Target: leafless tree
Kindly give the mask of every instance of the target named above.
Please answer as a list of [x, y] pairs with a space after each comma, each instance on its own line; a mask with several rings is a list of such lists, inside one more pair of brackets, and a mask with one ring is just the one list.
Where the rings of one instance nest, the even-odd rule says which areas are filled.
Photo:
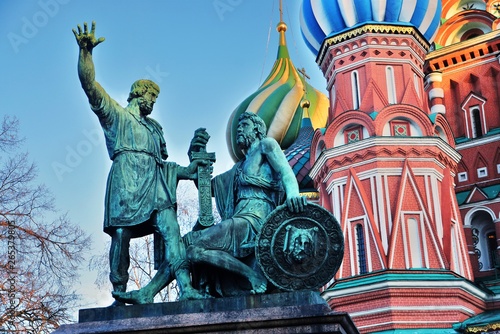
[[[129, 280], [127, 290], [135, 290], [139, 289], [148, 283], [156, 273], [154, 269], [154, 247], [153, 236], [151, 235], [141, 238], [132, 239], [130, 249], [130, 257]], [[198, 201], [196, 188], [192, 182], [185, 181], [181, 181], [177, 189], [177, 215], [182, 235], [191, 230], [198, 217]], [[108, 243], [101, 254], [92, 257], [90, 264], [90, 270], [97, 270], [97, 274], [96, 285], [101, 289], [111, 291], [111, 285], [108, 281], [109, 272], [108, 253], [110, 243]], [[178, 299], [178, 288], [175, 280], [162, 291], [155, 298], [155, 302], [161, 302], [174, 301]], [[221, 219], [214, 207], [214, 218], [216, 222]]]
[[30, 161], [27, 153], [20, 152], [23, 140], [19, 136], [19, 124], [16, 118], [5, 116], [0, 125], [0, 268], [0, 331], [23, 333], [50, 333], [61, 324], [72, 321], [73, 310], [79, 299], [72, 286], [78, 278], [77, 269], [84, 259], [85, 252], [90, 246], [90, 237], [85, 234], [83, 230], [71, 223], [66, 215], [61, 215], [54, 209], [54, 199], [46, 187], [36, 183], [37, 171], [35, 164]]
[[[154, 239], [151, 234], [142, 238], [131, 239], [130, 256], [129, 281], [126, 290], [135, 290], [139, 289], [148, 283], [152, 278], [156, 272], [154, 269]], [[101, 254], [93, 256], [90, 262], [89, 269], [97, 271], [97, 277], [95, 283], [100, 290], [109, 291], [110, 294], [112, 289], [109, 280], [109, 266], [108, 251], [111, 243], [107, 241], [105, 248]], [[175, 280], [155, 297], [155, 302], [164, 302], [177, 300], [178, 295], [178, 290]]]

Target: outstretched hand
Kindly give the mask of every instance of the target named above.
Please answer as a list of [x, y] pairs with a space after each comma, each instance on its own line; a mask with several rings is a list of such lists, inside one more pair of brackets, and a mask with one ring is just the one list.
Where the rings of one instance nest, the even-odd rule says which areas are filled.
[[286, 199], [286, 204], [289, 210], [295, 213], [299, 213], [303, 211], [304, 211], [305, 207], [307, 204], [307, 200], [305, 197], [301, 196], [295, 196]]
[[88, 52], [92, 52], [93, 48], [104, 41], [106, 39], [103, 37], [98, 38], [100, 39], [96, 39], [95, 34], [95, 21], [93, 21], [90, 32], [88, 30], [88, 26], [86, 22], [84, 22], [84, 26], [83, 31], [80, 25], [77, 26], [78, 32], [74, 29], [72, 30], [74, 34], [80, 49], [87, 50]]

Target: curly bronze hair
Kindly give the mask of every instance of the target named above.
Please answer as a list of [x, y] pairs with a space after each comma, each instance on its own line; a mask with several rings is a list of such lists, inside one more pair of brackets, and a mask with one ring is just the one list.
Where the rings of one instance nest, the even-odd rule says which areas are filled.
[[261, 140], [266, 137], [267, 133], [267, 127], [263, 119], [256, 114], [248, 111], [246, 111], [240, 115], [238, 121], [240, 122], [243, 120], [247, 119], [251, 121], [255, 126], [256, 134], [258, 139]]
[[132, 99], [143, 96], [148, 90], [156, 91], [156, 95], [158, 95], [160, 91], [160, 89], [158, 85], [152, 81], [147, 79], [141, 79], [134, 82], [131, 87], [131, 90], [128, 97], [127, 102], [130, 102]]

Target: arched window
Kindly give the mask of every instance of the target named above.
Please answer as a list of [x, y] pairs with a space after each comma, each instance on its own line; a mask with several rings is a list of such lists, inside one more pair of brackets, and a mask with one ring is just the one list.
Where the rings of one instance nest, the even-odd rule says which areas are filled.
[[[486, 99], [478, 95], [473, 92], [471, 92], [465, 99], [461, 104], [461, 108], [464, 113], [464, 127], [466, 136], [471, 139], [481, 137], [487, 133], [488, 125], [486, 120], [484, 107], [486, 103]], [[470, 75], [471, 82], [474, 82], [474, 85], [479, 85], [479, 77]]]
[[460, 255], [459, 246], [457, 245], [456, 230], [455, 223], [452, 223], [451, 228], [451, 245], [452, 253], [450, 254], [453, 254], [450, 262], [451, 268], [453, 271], [461, 275], [463, 275], [463, 269], [460, 260]]
[[335, 86], [332, 86], [331, 90], [330, 91], [330, 96], [331, 106], [334, 106], [336, 101], [336, 91]]
[[461, 42], [483, 35], [484, 33], [481, 29], [475, 28], [466, 32], [461, 36], [460, 40]]
[[316, 161], [319, 158], [320, 154], [324, 151], [326, 147], [324, 142], [322, 141], [320, 141], [317, 145], [315, 157]]
[[362, 224], [357, 224], [355, 228], [356, 234], [356, 240], [357, 250], [358, 260], [359, 274], [366, 274], [367, 272], [367, 261], [366, 256], [365, 239]]
[[410, 256], [411, 262], [409, 268], [423, 268], [422, 253], [421, 240], [418, 221], [414, 218], [410, 218], [407, 220], [408, 234], [408, 240]]
[[415, 73], [414, 74], [414, 83], [415, 89], [416, 91], [418, 96], [420, 97], [420, 82], [421, 80], [419, 76]]
[[494, 269], [497, 264], [499, 264], [499, 259], [497, 259], [497, 242], [496, 233], [495, 231], [491, 231], [486, 234], [487, 243], [488, 249], [488, 253], [490, 264], [490, 269]]
[[470, 219], [472, 238], [475, 252], [477, 256], [479, 270], [481, 271], [493, 269], [495, 264], [494, 261], [494, 256], [497, 246], [495, 227], [492, 217], [488, 212], [480, 210], [473, 213]]
[[388, 102], [391, 104], [395, 104], [397, 103], [396, 98], [396, 92], [395, 81], [394, 70], [392, 66], [387, 66], [386, 69], [386, 77], [388, 96]]
[[471, 110], [471, 120], [472, 138], [482, 137], [483, 134], [482, 129], [480, 111], [478, 107], [473, 107]]
[[352, 93], [353, 101], [353, 109], [359, 109], [361, 104], [360, 88], [359, 83], [359, 75], [357, 71], [353, 71], [351, 74]]

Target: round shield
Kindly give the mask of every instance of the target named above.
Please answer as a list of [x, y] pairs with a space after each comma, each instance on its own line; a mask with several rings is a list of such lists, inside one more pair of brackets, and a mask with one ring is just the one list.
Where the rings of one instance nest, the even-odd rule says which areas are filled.
[[333, 215], [319, 205], [308, 203], [303, 212], [299, 213], [292, 213], [286, 205], [279, 206], [268, 216], [256, 241], [256, 257], [260, 267], [267, 279], [277, 287], [287, 291], [302, 290], [306, 289], [311, 290], [319, 289], [331, 280], [339, 268], [344, 254], [344, 238], [339, 224]]

